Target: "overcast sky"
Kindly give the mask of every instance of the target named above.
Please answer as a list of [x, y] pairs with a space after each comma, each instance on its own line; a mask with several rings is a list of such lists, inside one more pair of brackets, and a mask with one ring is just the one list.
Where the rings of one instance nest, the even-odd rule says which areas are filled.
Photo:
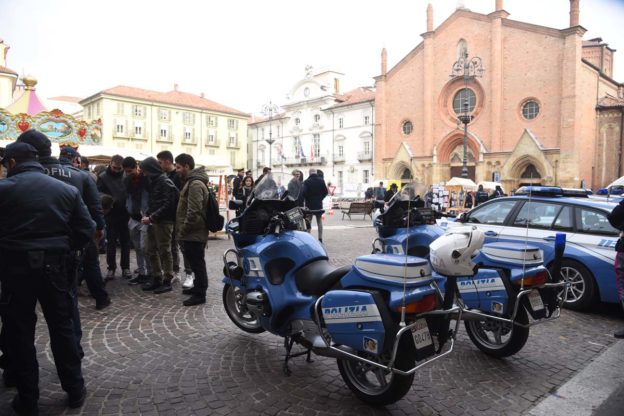
[[[373, 78], [380, 73], [380, 50], [387, 47], [389, 69], [421, 42], [420, 34], [426, 31], [426, 5], [431, 2], [434, 9], [434, 27], [438, 26], [461, 4], [476, 12], [491, 13], [496, 0], [314, 0], [205, 0], [0, 0], [0, 37], [11, 46], [7, 59], [8, 67], [22, 74], [32, 74], [39, 80], [38, 91], [43, 98], [59, 95], [86, 97], [118, 84], [169, 92], [176, 82], [181, 90], [198, 94], [204, 92], [207, 98], [249, 113], [258, 113], [264, 102], [283, 103], [291, 87], [304, 76], [305, 66], [338, 70], [346, 74], [344, 88], [374, 84]], [[581, 0], [580, 24], [588, 29], [585, 39], [601, 36], [613, 48], [617, 48], [614, 79], [624, 83], [624, 0]], [[569, 0], [504, 0], [504, 8], [512, 15], [508, 18], [561, 29], [569, 24]], [[486, 51], [470, 51], [478, 55]]]

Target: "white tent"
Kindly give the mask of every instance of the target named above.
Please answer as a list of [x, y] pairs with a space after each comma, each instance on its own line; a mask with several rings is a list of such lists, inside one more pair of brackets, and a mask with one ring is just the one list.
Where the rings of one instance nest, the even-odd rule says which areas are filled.
[[492, 191], [496, 189], [496, 186], [500, 186], [504, 193], [504, 189], [501, 184], [502, 183], [496, 182], [486, 181], [482, 181], [477, 185], [482, 185], [485, 191]]
[[466, 178], [454, 177], [447, 182], [446, 182], [445, 186], [449, 187], [454, 186], [460, 186], [467, 190], [475, 190], [477, 189], [477, 185], [471, 180]]

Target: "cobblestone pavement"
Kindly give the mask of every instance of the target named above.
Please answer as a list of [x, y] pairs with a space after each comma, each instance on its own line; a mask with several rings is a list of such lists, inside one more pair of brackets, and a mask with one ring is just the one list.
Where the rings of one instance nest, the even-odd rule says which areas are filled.
[[[179, 285], [173, 292], [161, 295], [147, 294], [118, 280], [108, 283], [114, 304], [103, 311], [95, 311], [93, 299], [79, 297], [84, 334], [83, 343], [86, 354], [83, 365], [89, 396], [83, 408], [70, 411], [64, 407], [65, 394], [61, 389], [53, 366], [47, 331], [41, 315], [36, 340], [40, 366], [41, 414], [124, 415], [140, 414], [149, 415], [420, 415], [521, 415], [565, 382], [613, 343], [612, 330], [622, 325], [622, 314], [615, 308], [602, 305], [593, 313], [564, 312], [559, 320], [532, 328], [529, 341], [521, 352], [507, 359], [493, 359], [479, 352], [461, 328], [456, 349], [452, 354], [417, 372], [413, 387], [403, 400], [384, 408], [369, 407], [354, 398], [342, 380], [333, 359], [315, 357], [313, 363], [306, 363], [303, 357], [291, 361], [292, 376], [286, 377], [282, 372], [283, 349], [281, 339], [269, 334], [253, 335], [242, 332], [229, 321], [223, 309], [221, 299], [221, 254], [233, 244], [224, 237], [209, 241], [207, 253], [210, 282], [207, 304], [196, 307], [183, 307]], [[363, 220], [342, 221], [335, 215], [328, 218], [324, 239], [329, 254], [335, 264], [349, 264], [357, 255], [369, 253], [374, 230]], [[0, 387], [0, 415], [12, 415], [9, 404], [15, 390]]]

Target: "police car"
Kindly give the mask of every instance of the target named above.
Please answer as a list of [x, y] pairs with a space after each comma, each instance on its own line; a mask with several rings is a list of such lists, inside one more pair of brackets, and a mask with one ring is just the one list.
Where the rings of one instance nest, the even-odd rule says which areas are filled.
[[459, 217], [456, 222], [448, 222], [449, 227], [462, 224], [475, 225], [485, 233], [487, 243], [499, 241], [521, 241], [541, 248], [544, 252], [544, 261], [547, 266], [554, 258], [554, 242], [556, 233], [566, 233], [566, 245], [562, 267], [562, 275], [571, 281], [571, 287], [566, 298], [565, 305], [571, 309], [585, 309], [597, 301], [618, 303], [614, 266], [615, 246], [620, 232], [609, 224], [607, 216], [617, 204], [604, 198], [598, 199], [589, 198], [586, 193], [557, 187], [539, 187], [533, 186], [520, 188], [514, 196], [497, 198], [484, 203]]

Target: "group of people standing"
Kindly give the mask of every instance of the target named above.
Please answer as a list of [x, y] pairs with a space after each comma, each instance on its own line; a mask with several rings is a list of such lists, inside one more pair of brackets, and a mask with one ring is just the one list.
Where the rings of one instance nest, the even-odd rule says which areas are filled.
[[[143, 290], [158, 294], [171, 291], [174, 277], [174, 259], [180, 245], [188, 279], [182, 292], [189, 296], [183, 302], [184, 307], [205, 303], [208, 283], [204, 253], [208, 236], [207, 211], [209, 199], [208, 178], [202, 166], [196, 168], [192, 155], [180, 154], [174, 159], [168, 150], [139, 163], [131, 157], [113, 156], [105, 171], [95, 177], [92, 172], [81, 169], [79, 154], [72, 148], [63, 148], [58, 159], [52, 156], [51, 143], [47, 136], [35, 130], [28, 130], [6, 148], [1, 164], [7, 172], [7, 178], [0, 181], [0, 290], [0, 317], [2, 321], [0, 336], [0, 365], [5, 386], [18, 388], [11, 407], [20, 415], [38, 415], [38, 366], [35, 349], [36, 303], [40, 303], [49, 330], [52, 353], [63, 390], [67, 392], [67, 407], [81, 407], [87, 395], [81, 368], [84, 353], [81, 346], [82, 333], [76, 296], [78, 283], [84, 279], [99, 311], [112, 304], [100, 269], [98, 245], [106, 232], [108, 240], [107, 252], [108, 280], [116, 275], [116, 241], [121, 245], [121, 275], [131, 284], [143, 283]], [[130, 245], [136, 250], [138, 268], [134, 277], [130, 270]]]
[[[329, 193], [328, 185], [325, 183], [322, 172], [312, 167], [309, 171], [309, 176], [304, 181], [304, 175], [302, 171], [296, 169], [292, 171], [292, 177], [301, 183], [301, 190], [297, 198], [297, 205], [306, 208], [310, 211], [320, 211], [309, 214], [306, 219], [306, 224], [309, 232], [311, 229], [311, 222], [312, 218], [316, 218], [319, 242], [323, 242], [323, 227], [322, 218], [323, 200]], [[262, 173], [254, 183], [250, 170], [245, 173], [244, 169], [239, 169], [232, 183], [232, 197], [237, 200], [243, 203], [238, 205], [236, 212], [237, 216], [243, 212], [248, 199], [252, 192], [255, 186], [261, 183], [265, 176], [271, 175], [271, 168], [265, 167]], [[281, 197], [286, 189], [280, 184], [278, 187], [278, 196]]]

